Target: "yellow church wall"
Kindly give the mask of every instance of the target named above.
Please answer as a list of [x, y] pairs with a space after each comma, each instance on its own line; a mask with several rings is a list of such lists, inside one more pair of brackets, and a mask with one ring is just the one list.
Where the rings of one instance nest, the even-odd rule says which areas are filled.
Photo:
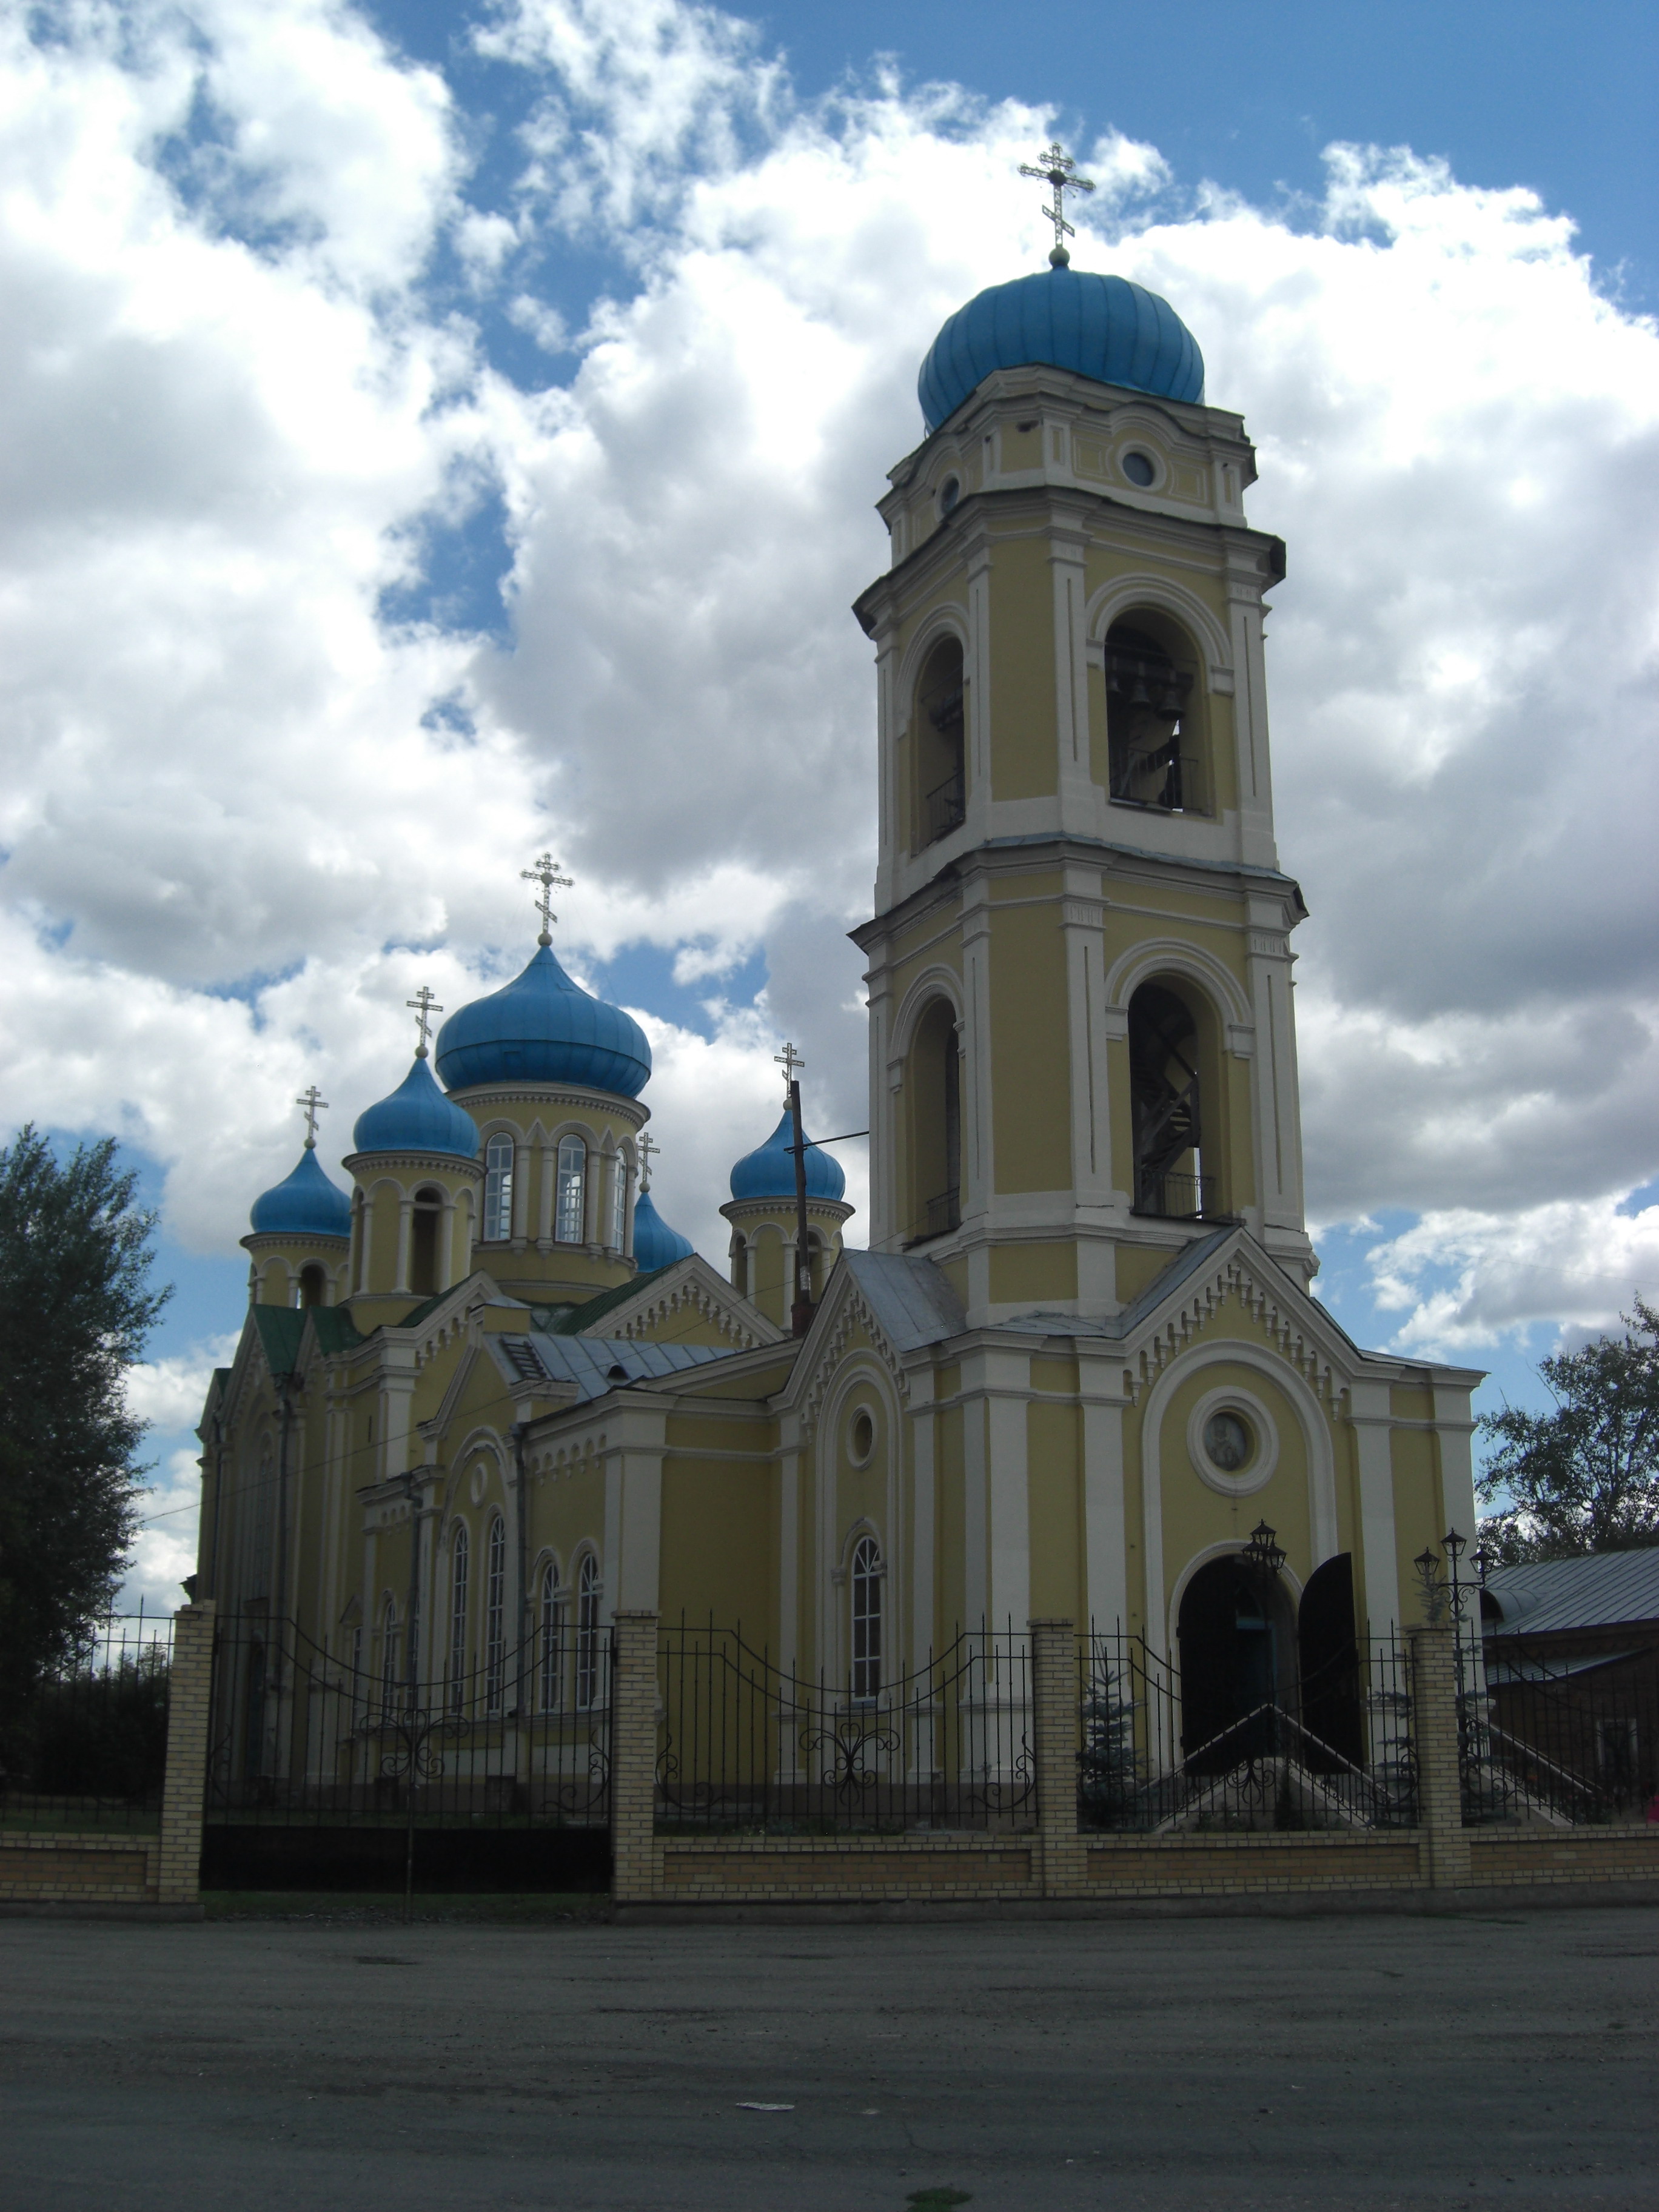
[[1389, 1404], [1391, 1417], [1397, 1421], [1419, 1420], [1432, 1420], [1434, 1410], [1432, 1390], [1427, 1388], [1395, 1384], [1390, 1389]]
[[1030, 1511], [1030, 1586], [1031, 1617], [1087, 1619], [1083, 1563], [1086, 1556], [1081, 1482], [1081, 1413], [1078, 1406], [1035, 1400], [1027, 1406], [1028, 1492]]
[[1054, 589], [1048, 544], [1042, 537], [998, 539], [993, 558], [988, 618], [992, 796], [999, 802], [1054, 794], [1057, 787], [1058, 758], [1054, 736], [1057, 710], [1054, 643]]
[[1054, 1393], [1074, 1393], [1078, 1388], [1078, 1368], [1076, 1360], [1062, 1357], [1036, 1356], [1030, 1362], [1030, 1383], [1034, 1391]]
[[[1308, 1456], [1299, 1418], [1288, 1395], [1255, 1365], [1218, 1361], [1198, 1369], [1176, 1389], [1164, 1414], [1159, 1437], [1166, 1608], [1186, 1568], [1199, 1553], [1211, 1546], [1231, 1543], [1243, 1547], [1258, 1521], [1273, 1526], [1297, 1581], [1304, 1583], [1315, 1566], [1308, 1483]], [[1200, 1398], [1231, 1384], [1264, 1403], [1278, 1431], [1279, 1452], [1275, 1470], [1264, 1486], [1243, 1496], [1222, 1495], [1202, 1480], [1194, 1466], [1187, 1439], [1188, 1419]]]
[[1067, 1242], [994, 1245], [989, 1254], [989, 1296], [994, 1303], [1038, 1302], [1074, 1298], [1077, 1295], [1077, 1259], [1075, 1245]]
[[664, 1462], [661, 1494], [660, 1608], [665, 1620], [705, 1622], [711, 1615], [719, 1626], [742, 1626], [746, 1640], [776, 1650], [776, 1482], [771, 1468], [676, 1456]]
[[1395, 1527], [1396, 1568], [1403, 1619], [1409, 1621], [1422, 1618], [1421, 1585], [1413, 1561], [1426, 1546], [1437, 1552], [1447, 1526], [1435, 1437], [1428, 1429], [1396, 1428], [1390, 1431]]
[[[1170, 1265], [1175, 1253], [1158, 1247], [1119, 1244], [1115, 1254], [1117, 1297], [1123, 1304], [1129, 1304]], [[1120, 1170], [1114, 1142], [1114, 1179], [1122, 1189], [1133, 1188], [1133, 1162], [1128, 1157], [1126, 1139], [1126, 1158]], [[1114, 1055], [1121, 1048], [1125, 1061], [1122, 1081], [1127, 1092], [1127, 1048], [1112, 1048]]]
[[1065, 945], [1054, 906], [1044, 904], [999, 910], [990, 939], [994, 1144], [997, 1189], [1004, 1193], [1062, 1188], [1071, 1182], [1069, 1031]]

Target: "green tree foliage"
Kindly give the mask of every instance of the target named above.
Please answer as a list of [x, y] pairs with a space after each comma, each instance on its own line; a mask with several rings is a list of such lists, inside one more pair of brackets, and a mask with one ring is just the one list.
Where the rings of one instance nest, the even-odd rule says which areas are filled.
[[155, 1215], [135, 1204], [136, 1176], [119, 1168], [114, 1139], [80, 1146], [62, 1164], [31, 1125], [0, 1156], [0, 1685], [16, 1685], [64, 1661], [112, 1601], [136, 1524], [141, 1474], [134, 1461], [145, 1426], [127, 1410], [124, 1382], [171, 1291], [149, 1285]]
[[1504, 1565], [1659, 1544], [1659, 1312], [1638, 1296], [1622, 1336], [1601, 1338], [1578, 1352], [1545, 1358], [1537, 1370], [1556, 1401], [1554, 1409], [1540, 1415], [1510, 1407], [1481, 1417], [1480, 1429], [1498, 1449], [1486, 1459], [1477, 1486], [1484, 1504], [1505, 1497], [1506, 1508], [1482, 1524], [1482, 1539]]

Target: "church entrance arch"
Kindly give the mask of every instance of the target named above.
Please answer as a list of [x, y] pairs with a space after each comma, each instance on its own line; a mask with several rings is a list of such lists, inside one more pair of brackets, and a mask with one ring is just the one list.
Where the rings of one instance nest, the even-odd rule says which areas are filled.
[[1183, 1762], [1192, 1771], [1224, 1772], [1245, 1759], [1270, 1754], [1276, 1740], [1275, 1713], [1295, 1675], [1294, 1626], [1288, 1594], [1237, 1553], [1212, 1560], [1194, 1574], [1181, 1598], [1177, 1623], [1182, 1711], [1181, 1745]]

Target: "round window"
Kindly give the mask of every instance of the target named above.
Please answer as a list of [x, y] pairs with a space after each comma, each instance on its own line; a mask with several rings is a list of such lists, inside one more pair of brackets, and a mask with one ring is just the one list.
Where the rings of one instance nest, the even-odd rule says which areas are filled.
[[1253, 1454], [1254, 1440], [1250, 1426], [1241, 1414], [1228, 1408], [1213, 1413], [1204, 1425], [1203, 1439], [1205, 1453], [1213, 1466], [1225, 1473], [1237, 1473], [1245, 1466]]
[[956, 475], [951, 475], [945, 479], [939, 492], [939, 504], [941, 514], [948, 514], [959, 501], [962, 489], [960, 480]]
[[866, 1409], [860, 1408], [854, 1415], [848, 1431], [850, 1455], [855, 1464], [861, 1466], [867, 1462], [874, 1449], [875, 1430], [872, 1417]]
[[1151, 487], [1157, 477], [1156, 465], [1149, 455], [1138, 450], [1132, 450], [1121, 455], [1121, 465], [1122, 473], [1130, 483], [1143, 489]]

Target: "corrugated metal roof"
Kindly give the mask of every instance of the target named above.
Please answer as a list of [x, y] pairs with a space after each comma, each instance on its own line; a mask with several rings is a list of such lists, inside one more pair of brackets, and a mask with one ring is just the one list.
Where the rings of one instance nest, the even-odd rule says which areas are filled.
[[551, 1379], [575, 1383], [581, 1403], [636, 1382], [658, 1380], [733, 1356], [728, 1348], [588, 1337], [573, 1337], [534, 1332], [523, 1335], [500, 1336], [491, 1340], [523, 1381], [533, 1380], [537, 1367]]
[[1502, 1568], [1489, 1575], [1486, 1589], [1502, 1610], [1503, 1620], [1496, 1633], [1538, 1633], [1659, 1620], [1659, 1547]]

